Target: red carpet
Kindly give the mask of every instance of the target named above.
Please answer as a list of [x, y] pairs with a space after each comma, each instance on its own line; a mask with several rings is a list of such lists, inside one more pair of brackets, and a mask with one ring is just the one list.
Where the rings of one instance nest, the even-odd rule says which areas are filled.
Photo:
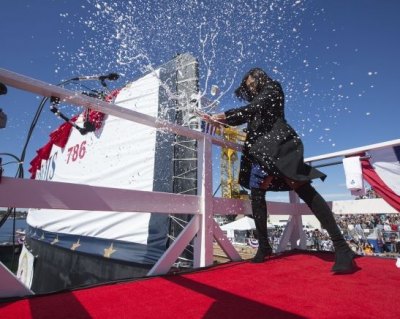
[[230, 263], [191, 273], [158, 277], [144, 280], [107, 285], [92, 288], [35, 297], [7, 303], [0, 303], [0, 318], [114, 318], [246, 318], [386, 318], [400, 318], [400, 308], [397, 301], [400, 296], [400, 269], [395, 266], [395, 260], [372, 257], [357, 258], [357, 263], [362, 270], [350, 275], [335, 275], [330, 272], [333, 259], [333, 253], [317, 253], [295, 252], [277, 256], [262, 264], [252, 264], [248, 262]]

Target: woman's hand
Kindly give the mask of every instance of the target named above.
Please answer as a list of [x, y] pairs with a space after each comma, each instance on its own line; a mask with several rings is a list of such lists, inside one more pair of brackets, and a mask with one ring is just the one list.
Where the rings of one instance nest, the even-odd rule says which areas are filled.
[[225, 123], [226, 118], [225, 113], [220, 113], [212, 115], [212, 119], [215, 121], [223, 123]]
[[208, 114], [205, 114], [202, 116], [205, 121], [216, 126], [220, 126], [224, 124], [226, 118], [224, 113], [219, 113], [217, 114], [212, 115]]

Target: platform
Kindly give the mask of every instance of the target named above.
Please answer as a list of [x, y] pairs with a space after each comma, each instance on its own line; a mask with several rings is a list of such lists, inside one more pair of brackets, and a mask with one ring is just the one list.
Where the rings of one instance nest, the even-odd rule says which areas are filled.
[[280, 254], [261, 264], [253, 264], [247, 261], [241, 262], [231, 262], [184, 274], [172, 274], [128, 282], [121, 282], [83, 289], [33, 297], [0, 303], [0, 318], [175, 318], [348, 318], [400, 318], [400, 308], [396, 306], [396, 301], [400, 295], [400, 269], [396, 267], [396, 260], [373, 257], [361, 257], [356, 260], [360, 270], [350, 275], [336, 275], [330, 272], [334, 257], [333, 253], [320, 253], [298, 251]]

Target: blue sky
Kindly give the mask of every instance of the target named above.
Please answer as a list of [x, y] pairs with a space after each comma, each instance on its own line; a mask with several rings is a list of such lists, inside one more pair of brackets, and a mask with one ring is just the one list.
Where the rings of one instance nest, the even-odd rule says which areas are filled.
[[[1, 2], [0, 31], [2, 42], [0, 53], [0, 67], [54, 84], [74, 76], [118, 72], [123, 76], [113, 87], [121, 86], [148, 70], [167, 61], [177, 53], [190, 52], [200, 60], [200, 88], [207, 93], [211, 84], [217, 84], [223, 93], [218, 111], [240, 105], [233, 97], [233, 89], [240, 81], [243, 74], [251, 67], [260, 66], [281, 82], [286, 93], [286, 118], [303, 137], [306, 157], [323, 154], [399, 138], [398, 122], [400, 117], [400, 109], [397, 94], [400, 87], [400, 65], [399, 22], [400, 2], [396, 0], [274, 1], [233, 1], [229, 2], [211, 1], [108, 1], [5, 0]], [[0, 151], [20, 155], [27, 132], [41, 98], [9, 87], [8, 95], [0, 97], [0, 106], [8, 116], [7, 128], [0, 130]], [[36, 150], [47, 142], [49, 133], [62, 123], [49, 112], [46, 106], [35, 130], [27, 154], [27, 162], [33, 158]], [[328, 199], [350, 198], [344, 186], [342, 167], [323, 168], [328, 175], [327, 182], [315, 184]], [[5, 175], [14, 176], [17, 165], [6, 165]], [[276, 194], [270, 198], [286, 198], [287, 194]], [[71, 108], [64, 110], [72, 114], [80, 110]], [[11, 160], [4, 157], [3, 162]]]

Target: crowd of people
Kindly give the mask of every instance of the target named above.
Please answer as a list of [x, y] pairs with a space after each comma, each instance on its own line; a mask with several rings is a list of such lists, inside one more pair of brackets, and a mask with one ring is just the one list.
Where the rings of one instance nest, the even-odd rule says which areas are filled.
[[[366, 215], [336, 215], [336, 221], [343, 234], [353, 251], [360, 255], [371, 255], [389, 253], [396, 254], [400, 254], [400, 214], [370, 214]], [[307, 249], [316, 250], [332, 251], [333, 247], [328, 235], [324, 230], [315, 229], [311, 231], [307, 231]]]
[[[369, 255], [392, 254], [400, 256], [400, 214], [365, 214], [353, 215], [335, 215], [336, 221], [351, 249], [359, 255]], [[327, 232], [323, 229], [306, 230], [306, 246], [308, 250], [321, 251], [334, 251], [333, 244]], [[275, 250], [278, 246], [284, 230], [284, 226], [276, 226], [274, 230], [269, 230], [269, 236]]]

